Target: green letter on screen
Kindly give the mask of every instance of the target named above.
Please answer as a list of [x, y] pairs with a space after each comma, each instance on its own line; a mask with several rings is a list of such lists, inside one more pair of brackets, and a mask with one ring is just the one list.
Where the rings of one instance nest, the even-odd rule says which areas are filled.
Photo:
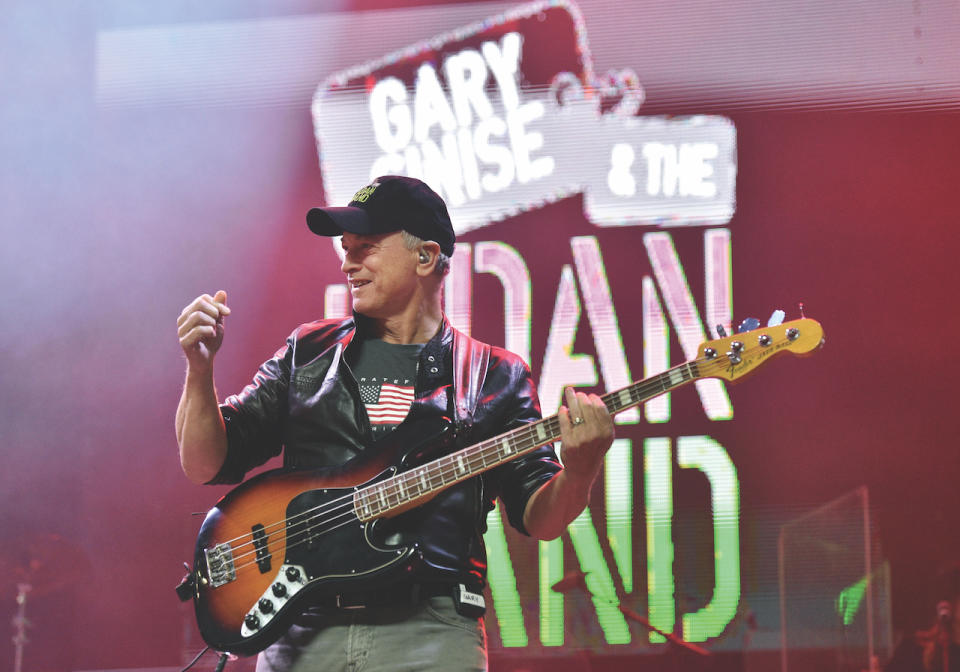
[[503, 647], [525, 647], [528, 642], [512, 563], [504, 532], [499, 505], [486, 516], [488, 529], [484, 536], [488, 559], [488, 580]]
[[688, 641], [705, 641], [709, 638], [718, 636], [735, 616], [740, 597], [739, 492], [737, 473], [728, 453], [723, 446], [709, 436], [692, 436], [678, 438], [678, 465], [683, 468], [694, 468], [703, 472], [710, 483], [714, 541], [715, 587], [711, 601], [704, 607], [696, 612], [683, 615], [683, 637]]
[[[669, 438], [658, 437], [644, 439], [644, 482], [647, 534], [648, 612], [650, 624], [669, 633], [674, 630], [675, 612], [673, 567], [674, 549], [672, 539], [672, 527], [673, 505], [671, 448]], [[666, 638], [652, 631], [649, 636], [649, 642], [663, 642]]]

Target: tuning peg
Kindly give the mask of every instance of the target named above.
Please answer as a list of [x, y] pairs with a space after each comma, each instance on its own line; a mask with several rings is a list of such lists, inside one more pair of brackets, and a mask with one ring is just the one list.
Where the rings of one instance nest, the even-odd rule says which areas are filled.
[[780, 325], [783, 321], [785, 317], [785, 312], [780, 309], [776, 309], [771, 315], [767, 323], [767, 327], [772, 327]]
[[719, 325], [716, 325], [716, 331], [718, 335], [719, 338], [724, 338], [728, 335], [727, 334], [724, 328], [721, 324], [717, 324]]
[[743, 333], [755, 330], [760, 327], [760, 322], [757, 318], [749, 317], [742, 321], [738, 328], [737, 333]]

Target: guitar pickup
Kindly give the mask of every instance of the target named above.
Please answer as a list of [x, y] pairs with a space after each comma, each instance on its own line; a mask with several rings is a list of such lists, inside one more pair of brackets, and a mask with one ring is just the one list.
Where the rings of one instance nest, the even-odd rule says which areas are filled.
[[256, 552], [256, 561], [261, 574], [269, 572], [271, 568], [271, 555], [269, 551], [268, 540], [263, 524], [257, 524], [252, 527], [253, 544]]
[[223, 543], [204, 550], [204, 554], [207, 567], [207, 573], [212, 588], [216, 588], [232, 581], [236, 579], [236, 570], [234, 564], [232, 549], [229, 543]]

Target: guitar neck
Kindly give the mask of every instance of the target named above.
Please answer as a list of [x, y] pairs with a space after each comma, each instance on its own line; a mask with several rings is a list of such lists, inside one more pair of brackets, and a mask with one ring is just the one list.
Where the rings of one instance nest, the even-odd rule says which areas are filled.
[[[437, 459], [426, 464], [362, 488], [355, 493], [354, 502], [355, 513], [362, 521], [396, 514], [429, 499], [446, 488], [519, 457], [560, 438], [560, 426], [558, 416], [552, 415]], [[618, 413], [701, 377], [698, 365], [694, 362], [687, 362], [659, 374], [606, 394], [601, 397], [611, 414]]]

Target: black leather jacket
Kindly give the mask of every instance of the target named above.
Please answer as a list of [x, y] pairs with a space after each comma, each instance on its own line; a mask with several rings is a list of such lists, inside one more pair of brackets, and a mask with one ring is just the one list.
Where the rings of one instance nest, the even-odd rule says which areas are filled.
[[[349, 367], [349, 345], [358, 331], [363, 332], [366, 318], [359, 316], [342, 320], [325, 320], [299, 326], [275, 355], [261, 366], [252, 383], [237, 395], [229, 397], [221, 407], [227, 429], [229, 455], [213, 483], [238, 483], [248, 470], [284, 451], [284, 467], [298, 469], [338, 466], [379, 449], [390, 436], [375, 444], [356, 380]], [[561, 469], [552, 447], [546, 446], [452, 487], [421, 506], [390, 521], [404, 541], [417, 541], [424, 557], [418, 571], [424, 580], [467, 581], [477, 587], [485, 584], [486, 559], [481, 535], [486, 531], [486, 516], [499, 496], [511, 525], [525, 534], [523, 515], [529, 496]], [[518, 357], [500, 348], [492, 348], [473, 418], [454, 423], [455, 441], [427, 459], [473, 444], [541, 417], [536, 391], [528, 366]], [[404, 428], [417, 421], [453, 418], [453, 354], [454, 330], [447, 321], [421, 351], [415, 385], [415, 399], [405, 422], [390, 434], [404, 434]]]

